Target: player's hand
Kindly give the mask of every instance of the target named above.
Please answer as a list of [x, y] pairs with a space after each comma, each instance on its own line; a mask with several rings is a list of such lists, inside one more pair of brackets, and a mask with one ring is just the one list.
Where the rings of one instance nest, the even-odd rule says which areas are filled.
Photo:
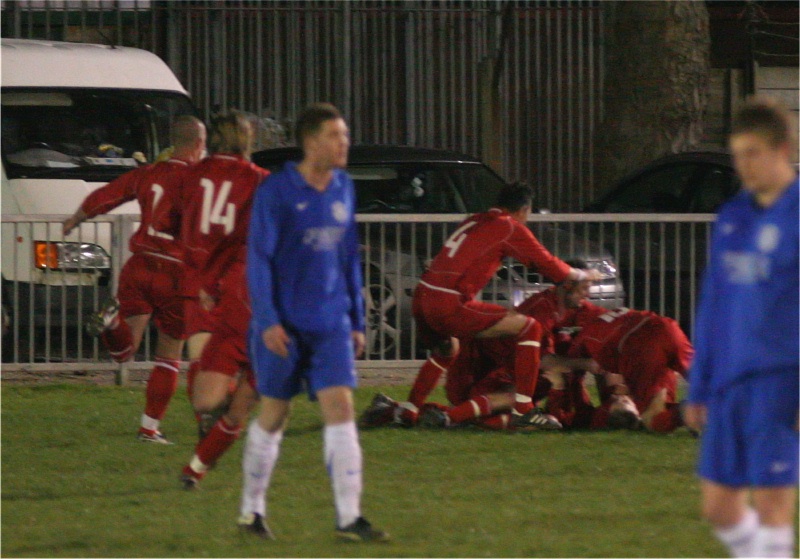
[[685, 403], [683, 409], [683, 420], [686, 426], [695, 431], [702, 431], [707, 419], [707, 410], [706, 406], [699, 404]]
[[262, 339], [267, 349], [283, 358], [288, 358], [288, 345], [293, 342], [286, 332], [282, 325], [278, 324], [268, 328], [262, 332]]
[[66, 219], [63, 223], [63, 235], [66, 236], [72, 231], [82, 222], [78, 219], [77, 215], [73, 215]]
[[586, 370], [593, 375], [598, 375], [603, 373], [602, 369], [598, 363], [594, 359], [590, 359], [587, 366]]
[[602, 273], [595, 269], [583, 269], [582, 271], [586, 273], [586, 280], [594, 282], [594, 281], [598, 281], [602, 279]]
[[360, 331], [353, 331], [352, 334], [353, 344], [354, 350], [354, 354], [356, 358], [360, 357], [363, 353], [366, 345], [366, 340], [365, 333]]
[[198, 293], [199, 303], [201, 307], [206, 311], [209, 312], [214, 309], [215, 303], [215, 299], [211, 296], [201, 288]]

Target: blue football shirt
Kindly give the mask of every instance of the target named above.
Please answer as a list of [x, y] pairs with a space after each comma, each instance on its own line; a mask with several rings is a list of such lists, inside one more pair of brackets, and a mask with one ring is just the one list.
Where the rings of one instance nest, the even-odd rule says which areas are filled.
[[257, 333], [277, 324], [305, 332], [321, 332], [339, 329], [364, 330], [364, 311], [357, 225], [355, 219], [355, 191], [353, 181], [344, 170], [335, 170], [333, 178], [324, 192], [320, 192], [306, 183], [294, 162], [288, 162], [283, 170], [266, 178], [255, 193], [247, 245], [247, 279], [253, 314], [251, 326]]
[[704, 403], [709, 396], [745, 376], [779, 373], [797, 375], [800, 365], [800, 272], [798, 265], [799, 241], [798, 182], [796, 178], [770, 208], [758, 207], [751, 193], [742, 191], [722, 207], [713, 231], [709, 261], [703, 281], [695, 328], [695, 355], [689, 374], [689, 401]]

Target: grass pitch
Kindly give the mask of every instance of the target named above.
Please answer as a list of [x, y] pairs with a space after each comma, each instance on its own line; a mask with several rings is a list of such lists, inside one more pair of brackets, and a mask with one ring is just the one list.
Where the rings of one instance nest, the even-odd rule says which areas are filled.
[[[335, 542], [333, 535], [334, 519], [329, 481], [322, 465], [321, 425], [315, 404], [296, 398], [292, 422], [287, 432], [269, 496], [270, 524], [279, 541], [267, 542], [242, 535], [236, 529], [241, 480], [241, 442], [237, 443], [194, 493], [182, 490], [178, 481], [181, 466], [191, 457], [196, 439], [196, 426], [183, 390], [177, 393], [162, 427], [175, 446], [144, 444], [134, 439], [145, 397], [141, 388], [51, 385], [2, 387], [2, 557], [719, 557], [726, 553], [698, 517], [698, 488], [693, 472], [697, 442], [684, 429], [668, 436], [626, 432], [506, 434], [467, 429], [450, 431], [378, 429], [361, 433], [365, 462], [364, 514], [376, 525], [392, 533], [391, 543], [360, 545]], [[376, 389], [364, 388], [357, 392], [357, 409], [364, 409]], [[402, 400], [407, 387], [385, 387], [385, 393]]]

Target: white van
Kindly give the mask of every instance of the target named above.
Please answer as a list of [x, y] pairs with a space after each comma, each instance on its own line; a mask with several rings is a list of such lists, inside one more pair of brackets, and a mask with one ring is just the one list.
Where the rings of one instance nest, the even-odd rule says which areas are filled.
[[[84, 223], [79, 230], [64, 239], [60, 225], [8, 223], [10, 217], [33, 214], [72, 214], [89, 192], [139, 165], [153, 161], [169, 143], [169, 124], [178, 114], [196, 114], [186, 91], [167, 65], [154, 54], [139, 49], [47, 41], [2, 39], [2, 73], [0, 102], [2, 106], [2, 252], [3, 306], [24, 331], [32, 322], [34, 326], [73, 324], [109, 293], [111, 282], [110, 224]], [[139, 214], [138, 203], [132, 202], [119, 207], [114, 213]]]

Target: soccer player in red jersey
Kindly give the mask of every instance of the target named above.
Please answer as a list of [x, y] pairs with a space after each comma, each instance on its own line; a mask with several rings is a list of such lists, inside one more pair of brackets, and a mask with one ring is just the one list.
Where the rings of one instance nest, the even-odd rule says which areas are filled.
[[[415, 407], [423, 409], [419, 419], [428, 426], [454, 425], [468, 420], [478, 421], [487, 428], [505, 429], [515, 427], [510, 414], [497, 414], [515, 407], [515, 384], [509, 371], [513, 366], [516, 341], [512, 337], [466, 340], [447, 372], [445, 389], [451, 408], [427, 405], [423, 398], [416, 398]], [[556, 354], [556, 335], [560, 328], [574, 326], [574, 316], [581, 310], [603, 309], [586, 301], [592, 281], [587, 280], [579, 281], [566, 280], [547, 290], [533, 295], [517, 307], [517, 311], [533, 318], [542, 326], [541, 347], [541, 370], [560, 373], [576, 369], [598, 371], [596, 363], [590, 359], [568, 358]], [[386, 407], [392, 405], [385, 396], [379, 395], [362, 415], [362, 423], [365, 427], [378, 426], [396, 420]], [[534, 424], [529, 426], [532, 430], [556, 428], [558, 424], [544, 414], [530, 419]], [[392, 408], [397, 411], [397, 423], [414, 424], [408, 417], [408, 402]], [[536, 388], [534, 394], [547, 395], [549, 383], [540, 391], [537, 379], [540, 371], [535, 371], [533, 383]], [[569, 261], [569, 265], [576, 268], [586, 268], [583, 261]], [[581, 382], [579, 387], [586, 402], [590, 400]]]
[[606, 373], [621, 375], [633, 401], [641, 414], [645, 428], [659, 432], [670, 432], [681, 424], [679, 411], [676, 397], [678, 374], [685, 375], [694, 353], [691, 343], [674, 320], [649, 311], [637, 311], [622, 307], [584, 320], [579, 319], [581, 330], [575, 339], [568, 355], [578, 357], [592, 357]]
[[528, 186], [510, 185], [500, 192], [497, 207], [465, 219], [447, 240], [420, 280], [413, 297], [413, 312], [422, 346], [432, 349], [432, 355], [422, 367], [412, 388], [407, 406], [413, 415], [416, 403], [424, 400], [450, 365], [457, 351], [457, 338], [511, 338], [515, 340], [513, 365], [509, 369], [513, 378], [516, 392], [515, 411], [523, 416], [533, 410], [532, 397], [539, 365], [542, 328], [533, 318], [497, 305], [476, 300], [475, 295], [484, 287], [499, 268], [504, 257], [512, 257], [557, 282], [567, 279], [580, 280], [600, 280], [597, 271], [573, 268], [548, 252], [525, 225], [530, 213], [532, 193]]
[[117, 299], [109, 301], [97, 314], [90, 317], [87, 327], [90, 333], [101, 336], [115, 361], [122, 362], [132, 359], [140, 344], [146, 327], [152, 316], [158, 330], [154, 367], [147, 382], [146, 404], [138, 436], [140, 440], [165, 444], [169, 444], [158, 428], [176, 388], [182, 351], [185, 339], [183, 305], [179, 295], [178, 279], [185, 274], [183, 249], [174, 237], [176, 217], [172, 194], [179, 186], [183, 176], [202, 156], [205, 149], [206, 131], [202, 122], [193, 116], [178, 116], [171, 127], [171, 139], [174, 150], [169, 160], [136, 169], [118, 178], [90, 194], [75, 213], [63, 223], [65, 236], [85, 220], [107, 212], [129, 201], [138, 200], [141, 210], [141, 225], [130, 240], [131, 256], [121, 271]]
[[191, 462], [183, 468], [181, 479], [186, 490], [194, 488], [207, 471], [238, 438], [244, 421], [257, 401], [254, 380], [246, 349], [246, 335], [251, 315], [244, 274], [245, 246], [254, 191], [269, 173], [249, 161], [253, 140], [253, 129], [246, 116], [235, 110], [216, 116], [212, 121], [209, 134], [210, 156], [194, 167], [184, 180], [181, 195], [181, 240], [184, 245], [189, 273], [184, 277], [183, 292], [187, 299], [186, 313], [190, 364], [188, 387], [192, 404], [200, 424], [200, 439]]

